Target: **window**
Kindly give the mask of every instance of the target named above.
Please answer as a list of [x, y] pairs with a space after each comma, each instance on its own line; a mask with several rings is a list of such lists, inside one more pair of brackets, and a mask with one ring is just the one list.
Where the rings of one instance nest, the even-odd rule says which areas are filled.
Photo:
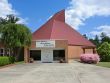
[[0, 48], [0, 56], [5, 56], [3, 55], [10, 56], [10, 49], [8, 48], [9, 49]]
[[4, 49], [2, 48], [0, 48], [0, 56], [4, 56]]
[[5, 49], [5, 54], [8, 56], [10, 56], [10, 49], [8, 48], [9, 49]]

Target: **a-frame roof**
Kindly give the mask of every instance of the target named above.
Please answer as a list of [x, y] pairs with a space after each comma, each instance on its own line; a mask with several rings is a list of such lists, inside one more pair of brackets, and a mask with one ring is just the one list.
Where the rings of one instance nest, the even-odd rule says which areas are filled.
[[65, 10], [63, 10], [57, 13], [50, 19], [42, 26], [37, 30], [33, 33], [32, 40], [41, 40], [46, 39], [46, 40], [50, 39], [57, 40], [68, 40], [68, 44], [71, 45], [86, 46], [94, 46], [92, 47], [96, 46], [85, 38], [79, 33], [74, 29], [72, 27], [65, 23]]

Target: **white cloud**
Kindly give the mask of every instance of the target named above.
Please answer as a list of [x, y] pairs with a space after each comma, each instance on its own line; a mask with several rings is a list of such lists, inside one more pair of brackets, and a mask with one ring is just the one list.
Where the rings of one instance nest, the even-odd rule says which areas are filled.
[[94, 35], [95, 36], [96, 35], [101, 36], [99, 35], [103, 32], [108, 36], [110, 37], [110, 26], [108, 25], [104, 25], [102, 26], [96, 27], [96, 30], [90, 32], [90, 34]]
[[18, 17], [21, 19], [16, 23], [19, 24], [28, 24], [27, 21], [28, 23], [28, 18], [22, 19], [24, 18]]
[[79, 29], [80, 24], [81, 25], [84, 25], [84, 21], [89, 18], [93, 16], [109, 16], [110, 14], [110, 0], [72, 0], [70, 1], [70, 5], [66, 10], [66, 22], [70, 25], [74, 27], [75, 29]]
[[[0, 0], [0, 17], [4, 17], [3, 18], [7, 16], [5, 15], [13, 14], [19, 17], [18, 15], [20, 14], [15, 10], [12, 8], [12, 4], [9, 3], [8, 0]], [[20, 19], [19, 23], [22, 22], [22, 23], [26, 23], [26, 20], [20, 17]]]
[[4, 17], [8, 14], [15, 14], [16, 16], [17, 12], [16, 11], [12, 9], [12, 6], [9, 2], [8, 4], [8, 0], [0, 0], [0, 17]]

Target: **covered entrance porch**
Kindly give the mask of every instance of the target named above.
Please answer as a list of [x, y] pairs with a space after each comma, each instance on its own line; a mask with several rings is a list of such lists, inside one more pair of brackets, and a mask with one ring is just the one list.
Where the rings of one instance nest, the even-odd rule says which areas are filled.
[[65, 49], [55, 49], [49, 48], [47, 49], [36, 49], [32, 50], [31, 48], [30, 53], [30, 58], [32, 58], [37, 61], [40, 61], [46, 63], [57, 62], [61, 61], [59, 60], [61, 59], [65, 60]]
[[66, 60], [64, 61], [68, 62], [68, 46], [67, 48], [68, 43], [67, 42], [69, 41], [65, 40], [35, 40], [37, 41], [32, 41], [32, 45], [28, 48], [24, 48], [24, 58], [26, 63], [30, 62], [30, 58], [32, 58], [37, 61], [46, 62], [57, 62], [61, 59]]

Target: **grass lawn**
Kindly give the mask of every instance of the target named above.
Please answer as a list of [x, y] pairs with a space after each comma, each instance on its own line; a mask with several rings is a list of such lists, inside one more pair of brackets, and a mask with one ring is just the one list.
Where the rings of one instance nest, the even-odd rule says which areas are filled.
[[99, 63], [95, 65], [100, 66], [110, 68], [110, 62], [99, 62]]
[[23, 61], [18, 61], [20, 62], [15, 62], [15, 64], [21, 64], [25, 62]]
[[16, 64], [23, 64], [24, 62], [25, 61], [21, 61], [19, 62], [15, 62], [15, 63], [2, 66], [0, 66], [0, 69], [12, 66]]

